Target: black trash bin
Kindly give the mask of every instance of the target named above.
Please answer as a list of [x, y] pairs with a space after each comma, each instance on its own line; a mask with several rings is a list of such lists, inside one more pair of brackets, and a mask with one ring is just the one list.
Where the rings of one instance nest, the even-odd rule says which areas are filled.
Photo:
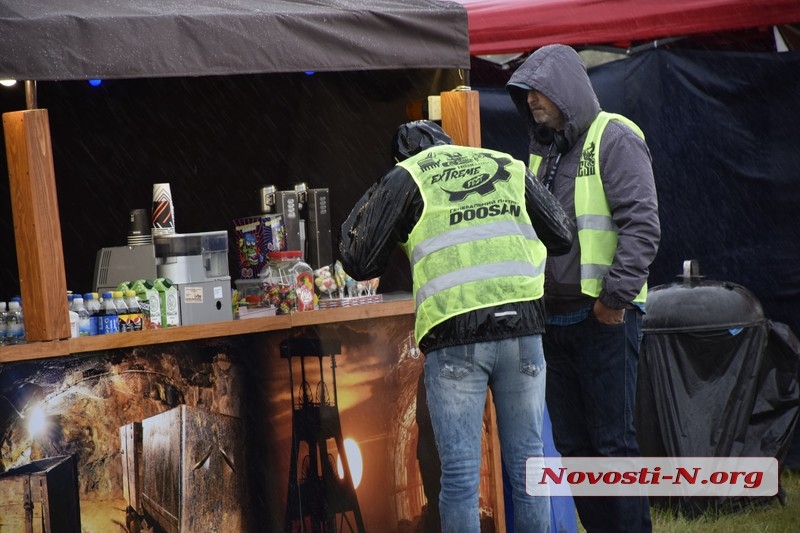
[[[651, 288], [648, 295], [639, 368], [635, 422], [642, 455], [658, 457], [775, 457], [781, 463], [791, 443], [799, 412], [798, 362], [800, 358], [800, 342], [786, 325], [765, 318], [761, 303], [748, 289], [734, 283], [704, 280], [695, 261], [686, 261], [681, 282]], [[774, 498], [653, 498], [653, 505], [673, 506], [692, 518], [711, 509], [723, 511], [757, 503], [766, 503]], [[783, 500], [780, 490], [777, 499]]]

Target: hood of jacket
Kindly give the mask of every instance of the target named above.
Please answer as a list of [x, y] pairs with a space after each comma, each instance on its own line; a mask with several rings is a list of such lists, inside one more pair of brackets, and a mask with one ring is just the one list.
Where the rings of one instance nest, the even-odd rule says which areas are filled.
[[401, 162], [431, 147], [439, 145], [448, 145], [453, 144], [452, 138], [436, 123], [428, 120], [417, 120], [401, 125], [396, 131], [391, 142], [392, 156], [395, 162]]
[[548, 97], [563, 113], [565, 120], [564, 134], [570, 148], [589, 127], [600, 111], [600, 106], [583, 62], [577, 52], [569, 46], [554, 44], [537, 49], [513, 74], [506, 86], [511, 98], [527, 125], [531, 141], [531, 152], [543, 153], [548, 146], [537, 140], [534, 134], [537, 126], [527, 104], [527, 94], [529, 90], [536, 90]]

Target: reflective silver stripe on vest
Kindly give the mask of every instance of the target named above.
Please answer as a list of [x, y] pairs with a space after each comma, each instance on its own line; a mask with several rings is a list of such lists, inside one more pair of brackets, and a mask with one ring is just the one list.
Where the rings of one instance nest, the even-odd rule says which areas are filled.
[[522, 235], [529, 240], [539, 240], [532, 226], [526, 225], [520, 225], [513, 221], [503, 221], [451, 230], [420, 242], [413, 250], [411, 260], [412, 267], [425, 256], [451, 246], [497, 237]]
[[419, 288], [416, 295], [415, 304], [417, 308], [421, 305], [423, 301], [441, 291], [474, 281], [513, 276], [535, 277], [544, 274], [544, 262], [538, 266], [525, 261], [509, 261], [493, 264], [472, 266], [452, 272], [433, 278]]
[[581, 264], [580, 267], [581, 279], [588, 279], [592, 278], [597, 279], [602, 279], [607, 274], [610, 269], [610, 265], [592, 264]]
[[610, 216], [600, 215], [582, 215], [577, 218], [576, 224], [579, 230], [580, 229], [604, 230], [618, 232], [618, 227]]

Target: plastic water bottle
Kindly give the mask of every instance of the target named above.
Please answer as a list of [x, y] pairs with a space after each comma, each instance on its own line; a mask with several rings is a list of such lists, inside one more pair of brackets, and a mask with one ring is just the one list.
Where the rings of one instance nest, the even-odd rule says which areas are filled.
[[70, 330], [70, 337], [74, 338], [78, 336], [78, 325], [77, 327], [78, 315], [74, 309], [74, 297], [70, 290], [67, 294], [68, 311]]
[[[69, 293], [68, 297], [69, 303], [69, 310], [77, 312], [75, 301], [75, 298], [81, 297], [81, 294], [75, 294]], [[84, 301], [84, 305], [85, 307], [85, 303]]]
[[127, 290], [125, 293], [125, 302], [128, 307], [128, 314], [129, 318], [128, 322], [130, 331], [141, 331], [143, 328], [143, 316], [135, 290]]
[[100, 303], [95, 293], [86, 293], [84, 296], [84, 305], [89, 315], [89, 335], [94, 336], [99, 334], [99, 320]]
[[125, 332], [130, 331], [128, 320], [128, 308], [123, 296], [125, 294], [121, 291], [113, 291], [112, 294], [114, 305], [117, 311], [118, 323], [118, 332]]
[[0, 304], [0, 346], [7, 344], [6, 331], [7, 333], [7, 319], [8, 315], [7, 310], [7, 303], [3, 300]]
[[9, 310], [7, 319], [6, 338], [8, 344], [21, 344], [25, 343], [25, 334], [24, 319], [21, 306], [21, 302], [16, 297], [8, 303]]
[[74, 338], [78, 337], [78, 313], [70, 309], [68, 311], [69, 318], [70, 332], [70, 338]]
[[116, 308], [113, 301], [113, 296], [112, 292], [103, 292], [102, 295], [103, 300], [98, 314], [99, 318], [99, 334], [114, 334], [119, 332], [119, 326]]
[[75, 296], [73, 300], [74, 309], [77, 314], [77, 332], [79, 337], [90, 336], [91, 332], [90, 315], [84, 304], [83, 298], [79, 296]]

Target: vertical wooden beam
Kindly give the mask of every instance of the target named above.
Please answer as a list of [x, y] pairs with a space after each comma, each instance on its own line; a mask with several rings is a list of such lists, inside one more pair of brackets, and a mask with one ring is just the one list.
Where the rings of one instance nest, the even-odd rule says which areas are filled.
[[64, 259], [53, 162], [48, 113], [45, 108], [3, 113], [3, 120], [20, 285], [28, 341], [47, 341], [70, 338], [70, 332]]
[[502, 533], [506, 531], [505, 516], [505, 506], [504, 487], [502, 473], [502, 464], [501, 447], [500, 443], [495, 409], [491, 389], [487, 393], [487, 400], [484, 412], [484, 422], [487, 428], [487, 433], [484, 437], [488, 439], [488, 446], [489, 452], [488, 460], [491, 471], [492, 485], [491, 489], [494, 502], [493, 514], [495, 531]]
[[478, 91], [466, 90], [455, 90], [440, 93], [442, 120], [442, 128], [452, 137], [455, 144], [465, 146], [481, 147], [481, 141], [479, 95]]

